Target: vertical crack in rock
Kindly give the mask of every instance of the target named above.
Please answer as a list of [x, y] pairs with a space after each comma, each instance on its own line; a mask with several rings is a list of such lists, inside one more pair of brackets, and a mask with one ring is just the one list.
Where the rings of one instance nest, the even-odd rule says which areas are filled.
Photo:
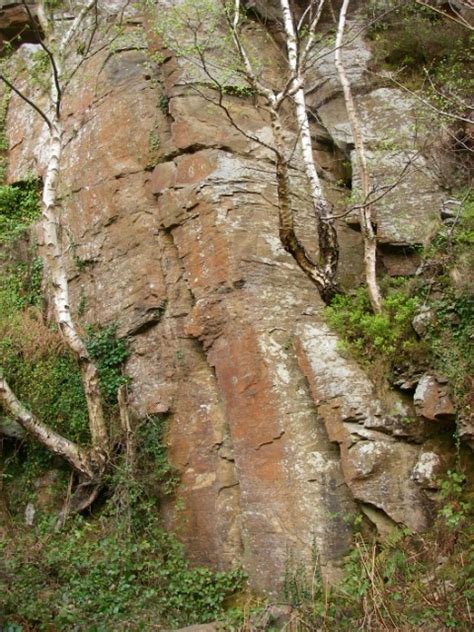
[[[183, 511], [176, 514], [169, 508], [167, 518], [169, 526], [177, 529], [193, 562], [210, 564], [222, 568], [237, 563], [241, 556], [239, 497], [238, 482], [233, 461], [222, 457], [214, 446], [225, 443], [231, 451], [231, 445], [226, 430], [213, 370], [208, 364], [200, 342], [188, 336], [184, 329], [186, 315], [192, 310], [193, 298], [187, 284], [181, 260], [173, 239], [173, 232], [160, 230], [158, 235], [159, 249], [168, 291], [169, 310], [163, 324], [167, 338], [160, 343], [169, 347], [173, 356], [167, 364], [173, 363], [172, 381], [175, 387], [173, 401], [170, 406], [169, 433], [169, 452], [171, 460], [181, 473], [181, 485], [177, 494], [183, 501]], [[220, 493], [227, 488], [228, 492]]]
[[[314, 544], [327, 577], [335, 577], [338, 561], [351, 543], [347, 516], [355, 511], [354, 497], [381, 531], [394, 521], [418, 531], [428, 524], [430, 505], [423, 490], [432, 488], [439, 464], [435, 442], [420, 447], [418, 434], [403, 442], [396, 432], [406, 404], [379, 402], [364, 371], [338, 354], [335, 337], [325, 327], [321, 303], [313, 286], [279, 244], [274, 180], [268, 152], [237, 133], [222, 113], [193, 91], [180, 75], [179, 63], [168, 56], [151, 82], [145, 74], [142, 51], [129, 50], [106, 60], [108, 53], [94, 57], [77, 74], [63, 108], [67, 125], [62, 182], [68, 232], [71, 236], [70, 286], [76, 310], [83, 303], [83, 322], [118, 323], [120, 335], [130, 335], [132, 353], [126, 368], [132, 379], [134, 408], [141, 417], [167, 414], [170, 462], [181, 472], [184, 521], [170, 501], [162, 507], [167, 526], [178, 531], [192, 561], [224, 568], [242, 560], [253, 588], [278, 594], [290, 559], [311, 565]], [[388, 197], [378, 209], [379, 235], [387, 250], [423, 241], [432, 211], [442, 194], [415, 168], [398, 199]], [[409, 120], [413, 109], [395, 89], [358, 90], [355, 86], [373, 161], [391, 174], [399, 170], [401, 158], [376, 143], [402, 117], [404, 155], [411, 155]], [[13, 95], [7, 118], [10, 150], [8, 179], [15, 182], [31, 172], [41, 175], [44, 163], [41, 126], [30, 110]], [[329, 55], [314, 69], [317, 88], [308, 98], [340, 151], [351, 156], [351, 137]], [[361, 236], [341, 221], [341, 277], [348, 284], [359, 283], [362, 270]], [[249, 100], [233, 98], [236, 118], [253, 134], [270, 137], [268, 122]], [[363, 83], [370, 52], [359, 39], [347, 53], [352, 79]], [[313, 216], [303, 202], [296, 212], [296, 228], [310, 248], [317, 243]], [[322, 141], [316, 150], [327, 177], [335, 176], [334, 157]], [[261, 50], [271, 76], [281, 72], [273, 44]], [[423, 190], [424, 221], [419, 222], [418, 189]], [[264, 26], [255, 24], [254, 35], [265, 40]], [[159, 107], [160, 95], [168, 99], [166, 113]], [[385, 257], [390, 274], [400, 270]], [[386, 115], [396, 107], [397, 118]], [[89, 76], [101, 77], [93, 86]]]

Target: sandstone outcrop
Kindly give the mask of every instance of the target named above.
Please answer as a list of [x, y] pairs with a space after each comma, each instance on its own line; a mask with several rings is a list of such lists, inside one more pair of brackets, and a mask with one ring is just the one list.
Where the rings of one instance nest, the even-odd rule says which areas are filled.
[[[264, 150], [229, 125], [224, 115], [184, 81], [175, 58], [157, 66], [150, 59], [145, 24], [134, 16], [121, 43], [93, 58], [77, 73], [65, 101], [63, 115], [68, 127], [61, 179], [70, 256], [69, 273], [74, 305], [84, 323], [118, 323], [119, 334], [129, 337], [132, 352], [126, 370], [132, 381], [133, 407], [140, 418], [166, 414], [169, 421], [167, 439], [171, 461], [180, 473], [182, 510], [165, 498], [162, 504], [165, 523], [178, 532], [192, 561], [224, 568], [242, 562], [254, 588], [277, 592], [288, 564], [311, 563], [314, 545], [327, 577], [336, 576], [338, 563], [351, 542], [350, 517], [361, 502], [377, 526], [384, 520], [421, 531], [430, 521], [431, 500], [425, 493], [441, 458], [423, 451], [423, 435], [403, 424], [414, 412], [412, 405], [394, 393], [381, 399], [370, 378], [354, 362], [341, 355], [335, 335], [325, 325], [322, 304], [314, 288], [280, 245], [274, 205], [275, 187], [271, 160]], [[398, 91], [371, 87], [364, 73], [371, 53], [359, 37], [350, 53], [351, 76], [365, 82], [358, 101], [373, 158], [386, 176], [396, 177], [412, 148], [408, 123], [400, 150], [382, 146], [400, 120], [408, 121], [415, 106]], [[395, 248], [420, 243], [443, 195], [429, 177], [414, 169], [398, 193], [384, 199], [377, 210], [381, 243]], [[42, 121], [14, 95], [7, 119], [10, 150], [8, 177], [10, 183], [42, 171]], [[315, 69], [316, 86], [311, 99], [333, 144], [352, 159], [352, 142], [331, 59]], [[341, 279], [348, 286], [361, 279], [363, 267], [360, 234], [341, 220]], [[235, 115], [252, 133], [269, 134], [268, 125], [248, 97], [232, 97]], [[303, 205], [296, 218], [307, 245], [318, 243], [310, 213]], [[393, 275], [415, 264], [397, 251], [384, 260]], [[274, 48], [262, 52], [271, 70]], [[321, 149], [321, 159], [331, 165], [331, 152]]]
[[441, 377], [428, 374], [424, 374], [421, 378], [414, 393], [414, 403], [418, 414], [432, 421], [454, 421], [456, 413], [449, 391], [449, 387], [446, 379]]

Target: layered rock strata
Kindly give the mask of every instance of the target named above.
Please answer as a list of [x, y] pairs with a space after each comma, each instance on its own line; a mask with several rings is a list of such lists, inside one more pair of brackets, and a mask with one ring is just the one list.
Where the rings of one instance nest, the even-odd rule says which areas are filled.
[[[314, 287], [279, 244], [273, 164], [267, 152], [241, 135], [217, 108], [185, 81], [172, 56], [158, 67], [151, 63], [144, 24], [135, 15], [120, 43], [96, 56], [77, 73], [65, 99], [62, 113], [67, 125], [61, 183], [65, 210], [63, 235], [69, 251], [69, 274], [76, 315], [85, 323], [118, 323], [120, 335], [128, 336], [132, 351], [126, 370], [132, 381], [132, 405], [140, 419], [167, 414], [169, 457], [180, 473], [179, 504], [163, 498], [162, 509], [166, 525], [178, 532], [192, 561], [223, 568], [242, 563], [255, 589], [278, 592], [285, 572], [313, 559], [315, 548], [325, 574], [332, 578], [351, 540], [350, 518], [359, 502], [372, 522], [381, 529], [400, 523], [418, 531], [428, 525], [430, 517], [429, 489], [441, 459], [436, 442], [424, 444], [423, 418], [408, 426], [403, 421], [416, 413], [408, 399], [392, 393], [381, 400], [370, 378], [353, 362], [340, 354], [335, 336], [324, 323], [323, 307]], [[8, 113], [10, 183], [43, 171], [41, 119], [14, 95]], [[418, 179], [403, 189], [403, 205], [396, 194], [379, 211], [382, 242], [396, 245], [417, 243], [425, 237], [425, 223], [412, 221], [415, 204], [428, 216], [442, 194], [426, 185], [426, 197], [420, 196]], [[351, 138], [329, 60], [314, 73], [322, 78], [312, 100], [335, 146], [350, 154]], [[375, 89], [358, 100], [377, 160], [395, 172], [400, 167], [389, 149], [378, 149], [384, 120], [389, 102], [401, 118], [412, 105], [402, 95]], [[341, 278], [347, 286], [361, 279], [362, 253], [359, 234], [341, 221]], [[230, 99], [237, 120], [255, 135], [268, 136], [270, 128], [249, 97]], [[297, 228], [310, 248], [317, 241], [311, 216], [303, 204], [297, 215]], [[258, 24], [255, 34], [269, 45], [262, 52], [271, 68], [276, 44]], [[331, 154], [320, 148], [321, 160], [331, 166]], [[365, 64], [370, 53], [358, 43]], [[26, 78], [17, 79], [28, 91]], [[38, 89], [31, 96], [42, 101]]]

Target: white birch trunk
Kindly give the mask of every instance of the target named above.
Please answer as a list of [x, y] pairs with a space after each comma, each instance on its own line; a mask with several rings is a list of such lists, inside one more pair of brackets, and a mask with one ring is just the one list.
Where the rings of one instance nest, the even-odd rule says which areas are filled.
[[[77, 357], [80, 365], [82, 378], [89, 414], [89, 420], [92, 442], [95, 448], [107, 451], [108, 447], [108, 436], [102, 407], [98, 372], [87, 351], [85, 344], [78, 332], [71, 313], [68, 283], [60, 232], [60, 208], [57, 201], [59, 181], [59, 173], [62, 145], [62, 127], [53, 105], [51, 113], [52, 127], [49, 139], [49, 157], [44, 184], [42, 200], [43, 207], [42, 216], [42, 226], [45, 257], [51, 278], [52, 298], [58, 325], [69, 347]], [[56, 92], [54, 85], [51, 90], [53, 103], [53, 97]]]
[[[281, 10], [288, 33], [288, 49], [290, 76], [285, 87], [277, 94], [268, 88], [259, 80], [239, 35], [240, 0], [234, 0], [233, 15], [229, 22], [232, 37], [243, 67], [243, 73], [256, 92], [264, 98], [271, 118], [274, 145], [270, 147], [275, 155], [280, 237], [283, 246], [293, 257], [299, 266], [315, 284], [322, 298], [327, 302], [338, 292], [335, 276], [338, 262], [338, 253], [337, 236], [333, 221], [329, 216], [329, 208], [324, 199], [313, 159], [312, 148], [303, 90], [304, 77], [297, 72], [297, 59], [298, 51], [289, 3], [281, 0]], [[285, 98], [297, 95], [298, 112], [302, 115], [301, 102], [303, 106], [304, 119], [301, 115], [298, 123], [303, 131], [303, 141], [302, 146], [307, 178], [311, 189], [314, 210], [317, 222], [321, 264], [315, 263], [308, 254], [296, 235], [294, 227], [294, 219], [290, 201], [289, 165], [286, 156], [288, 152], [282, 132], [282, 125], [280, 107]], [[324, 0], [319, 0], [318, 8], [311, 22], [311, 28], [315, 28], [324, 4]]]
[[310, 189], [313, 211], [317, 220], [321, 264], [324, 281], [328, 288], [334, 286], [339, 254], [337, 236], [329, 205], [325, 198], [315, 164], [309, 123], [304, 92], [304, 81], [298, 63], [298, 45], [289, 0], [280, 0], [282, 14], [285, 32], [289, 67], [291, 73], [295, 78], [295, 83], [300, 86], [294, 94], [296, 116], [298, 127], [300, 144], [306, 178]]
[[[108, 454], [108, 435], [102, 406], [98, 371], [90, 356], [73, 320], [70, 304], [69, 289], [66, 271], [60, 228], [62, 210], [58, 202], [58, 192], [63, 130], [60, 115], [60, 96], [52, 67], [51, 66], [50, 87], [50, 108], [49, 117], [52, 124], [49, 133], [49, 155], [44, 182], [42, 201], [42, 226], [45, 257], [51, 278], [52, 298], [58, 325], [69, 347], [78, 358], [88, 409], [92, 444], [96, 451]], [[62, 40], [55, 57], [56, 72], [61, 78], [64, 57], [68, 46], [80, 27], [86, 13], [95, 4], [95, 0], [89, 2], [81, 11]], [[39, 16], [44, 32], [50, 35], [51, 47], [54, 43], [54, 35], [41, 3], [41, 9]]]
[[291, 254], [299, 266], [314, 283], [323, 297], [327, 291], [328, 287], [327, 279], [321, 269], [311, 258], [299, 240], [295, 232], [293, 212], [291, 208], [291, 201], [288, 163], [285, 157], [285, 143], [278, 114], [272, 111], [272, 129], [276, 152], [276, 172], [280, 239], [285, 250]]
[[343, 91], [346, 108], [352, 131], [361, 186], [363, 199], [359, 213], [359, 219], [364, 242], [364, 255], [365, 273], [370, 302], [374, 313], [380, 313], [382, 309], [381, 295], [376, 276], [376, 258], [377, 242], [372, 220], [372, 211], [368, 201], [370, 193], [370, 181], [361, 127], [351, 88], [342, 59], [343, 37], [347, 11], [350, 0], [344, 0], [340, 13], [336, 40], [335, 63]]
[[81, 448], [76, 444], [60, 435], [38, 419], [19, 401], [0, 372], [0, 401], [5, 408], [18, 422], [28, 433], [34, 437], [49, 450], [55, 454], [60, 456], [68, 462], [76, 472], [90, 480], [94, 480], [100, 473], [101, 467], [100, 463], [95, 464], [88, 451]]
[[[57, 48], [53, 22], [48, 18], [44, 0], [40, 0], [37, 7], [37, 15], [44, 35], [44, 39], [51, 62], [49, 116], [38, 110], [48, 124], [48, 156], [42, 198], [42, 226], [45, 259], [50, 276], [54, 309], [58, 325], [69, 347], [76, 356], [80, 366], [82, 381], [88, 408], [92, 448], [85, 449], [56, 432], [39, 419], [20, 402], [7, 383], [0, 368], [0, 403], [22, 428], [50, 451], [65, 459], [79, 475], [80, 483], [73, 496], [74, 502], [69, 510], [62, 512], [61, 524], [65, 519], [69, 511], [80, 511], [89, 506], [99, 493], [109, 454], [109, 439], [102, 406], [98, 371], [90, 356], [74, 322], [70, 308], [69, 291], [60, 226], [61, 207], [58, 198], [60, 166], [62, 146], [62, 136], [60, 80], [67, 51], [82, 25], [89, 10], [96, 5], [97, 0], [89, 0], [74, 20]], [[36, 110], [36, 106], [23, 96]]]

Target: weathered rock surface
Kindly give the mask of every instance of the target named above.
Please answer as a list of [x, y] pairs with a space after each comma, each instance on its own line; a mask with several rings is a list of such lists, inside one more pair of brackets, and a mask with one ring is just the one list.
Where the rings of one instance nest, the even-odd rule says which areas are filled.
[[325, 425], [329, 438], [341, 446], [341, 464], [345, 479], [353, 495], [357, 500], [377, 507], [395, 522], [404, 523], [414, 530], [421, 530], [427, 526], [429, 517], [428, 506], [419, 487], [409, 479], [420, 449], [413, 445], [400, 443], [390, 431], [392, 418], [407, 416], [408, 412], [402, 402], [392, 402], [393, 411], [384, 410], [385, 406], [376, 396], [373, 384], [357, 365], [339, 354], [336, 336], [323, 324], [314, 322], [300, 327], [297, 345], [299, 362], [309, 382], [321, 418]]
[[440, 456], [439, 449], [434, 451], [429, 449], [427, 445], [420, 453], [413, 469], [411, 477], [416, 483], [424, 488], [431, 489], [437, 489], [439, 484], [440, 477], [442, 476], [444, 469], [442, 456]]
[[[411, 246], [425, 242], [439, 222], [439, 211], [446, 196], [439, 186], [436, 172], [422, 151], [429, 125], [427, 114], [413, 98], [395, 86], [376, 86], [382, 78], [371, 75], [369, 63], [372, 55], [368, 44], [363, 40], [360, 20], [355, 16], [348, 22], [347, 37], [348, 45], [343, 48], [343, 59], [354, 94], [367, 154], [367, 158], [372, 187], [378, 200], [374, 206], [377, 224], [377, 238], [388, 274], [396, 275], [414, 273], [416, 269], [416, 257], [410, 266], [407, 261], [412, 255], [406, 252], [395, 262], [389, 253], [386, 257], [384, 246], [396, 247]], [[354, 175], [352, 191], [356, 199], [360, 192], [353, 138], [334, 62], [334, 53], [329, 46], [321, 50], [318, 63], [312, 68], [314, 90], [309, 95], [309, 104], [317, 110], [320, 118], [333, 140], [350, 158]], [[350, 225], [358, 228], [358, 216], [348, 216], [347, 220]]]
[[[170, 459], [182, 477], [178, 495], [185, 507], [180, 512], [169, 499], [162, 502], [165, 523], [178, 532], [192, 561], [223, 568], [242, 563], [254, 588], [277, 592], [290, 559], [310, 563], [315, 544], [326, 576], [332, 577], [352, 538], [347, 518], [361, 501], [375, 524], [405, 524], [417, 531], [429, 524], [430, 500], [423, 492], [435, 470], [435, 457], [420, 456], [422, 436], [402, 421], [414, 411], [394, 394], [380, 398], [368, 376], [356, 364], [340, 355], [335, 337], [326, 327], [318, 294], [279, 243], [273, 165], [267, 152], [230, 126], [222, 112], [192, 90], [172, 58], [157, 69], [149, 65], [140, 25], [134, 25], [140, 36], [94, 58], [77, 73], [62, 109], [67, 125], [62, 177], [70, 279], [74, 308], [84, 323], [118, 323], [120, 334], [129, 336], [132, 353], [126, 367], [132, 381], [133, 405], [140, 418], [166, 413], [169, 417], [168, 442]], [[8, 114], [10, 152], [9, 181], [23, 179], [28, 172], [43, 173], [42, 121], [14, 95]], [[385, 201], [378, 214], [383, 238], [387, 243], [416, 243], [423, 238], [425, 227], [419, 220], [411, 227], [414, 210], [408, 188], [403, 203]], [[335, 143], [345, 150], [352, 144], [332, 78], [323, 76], [313, 102]], [[355, 281], [363, 270], [359, 233], [341, 225], [341, 275], [347, 284]], [[234, 116], [254, 134], [269, 135], [268, 121], [255, 108], [251, 99], [232, 98]], [[389, 100], [394, 96], [402, 109], [401, 95], [369, 94], [373, 102], [365, 124], [375, 140], [381, 136]], [[297, 215], [298, 229], [309, 246], [318, 242], [310, 212], [303, 204]], [[388, 149], [376, 156], [395, 173], [399, 166]], [[421, 213], [428, 218], [435, 202], [433, 197]], [[365, 64], [369, 53], [359, 44]], [[354, 65], [354, 78], [364, 74]]]
[[414, 395], [415, 408], [418, 414], [432, 421], [454, 420], [455, 416], [455, 409], [449, 391], [447, 380], [438, 376], [426, 374], [421, 377]]

